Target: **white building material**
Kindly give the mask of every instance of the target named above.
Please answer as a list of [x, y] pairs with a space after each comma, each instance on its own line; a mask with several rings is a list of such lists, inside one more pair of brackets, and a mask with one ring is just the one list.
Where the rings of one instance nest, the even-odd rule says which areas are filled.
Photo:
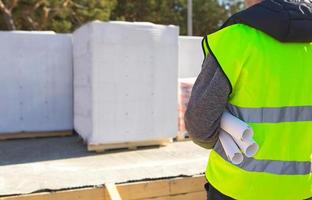
[[247, 157], [253, 157], [258, 151], [259, 147], [257, 143], [252, 139], [244, 140], [239, 140], [233, 137], [233, 138], [235, 142], [241, 150], [246, 156]]
[[1, 60], [0, 65], [0, 78], [1, 82], [0, 87], [0, 133], [31, 132], [68, 130], [73, 129], [73, 107], [72, 103], [73, 99], [72, 85], [72, 44], [70, 35], [60, 34], [56, 34], [52, 32], [32, 32], [19, 31], [15, 32], [0, 32], [0, 56]]
[[231, 135], [241, 151], [248, 157], [250, 157], [254, 156], [257, 152], [259, 148], [258, 144], [253, 140], [253, 129], [245, 122], [227, 112], [224, 112], [221, 118], [221, 120], [220, 127], [226, 132]]
[[77, 132], [90, 144], [99, 144], [161, 139], [175, 137], [177, 133], [177, 97], [178, 51], [178, 28], [174, 26], [155, 25], [151, 23], [103, 22], [96, 21], [86, 24], [73, 33], [74, 51], [74, 125]]
[[197, 77], [200, 72], [202, 64], [204, 57], [202, 49], [201, 40], [202, 42], [202, 37], [188, 36], [179, 36], [179, 78], [182, 78]]
[[247, 141], [252, 139], [254, 132], [253, 134], [253, 129], [246, 123], [238, 118], [234, 116], [228, 112], [224, 112], [222, 115], [220, 125], [221, 128], [230, 134], [232, 134], [230, 135], [238, 140], [243, 140]]
[[241, 152], [231, 136], [228, 133], [221, 129], [219, 137], [221, 144], [229, 160], [234, 164], [240, 164], [243, 160], [243, 156]]

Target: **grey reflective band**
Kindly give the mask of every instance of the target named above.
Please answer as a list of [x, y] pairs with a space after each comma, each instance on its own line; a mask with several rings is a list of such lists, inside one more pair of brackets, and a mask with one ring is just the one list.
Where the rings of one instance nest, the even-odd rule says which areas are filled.
[[[263, 160], [257, 160], [253, 158], [248, 158], [244, 156], [244, 159], [242, 163], [238, 165], [234, 165], [244, 170], [254, 172], [263, 172], [281, 175], [306, 175], [312, 173], [312, 166], [311, 161], [303, 162], [289, 161], [285, 161]], [[218, 141], [215, 146], [214, 150], [226, 160], [230, 162], [227, 157], [220, 142], [221, 141]]]
[[266, 108], [268, 107], [260, 108], [252, 108], [240, 107], [229, 104], [228, 103], [227, 107], [230, 112], [244, 121], [250, 123], [270, 123], [287, 122], [310, 121], [312, 121], [312, 106], [302, 106], [280, 107], [274, 107]]

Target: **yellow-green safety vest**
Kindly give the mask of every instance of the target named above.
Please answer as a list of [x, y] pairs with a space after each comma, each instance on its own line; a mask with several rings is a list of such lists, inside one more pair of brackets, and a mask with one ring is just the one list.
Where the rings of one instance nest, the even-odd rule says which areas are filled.
[[217, 61], [228, 79], [232, 89], [229, 96], [227, 108], [233, 114], [248, 123], [254, 129], [254, 139], [260, 147], [256, 155], [251, 158], [244, 157], [243, 162], [238, 165], [232, 164], [227, 158], [219, 141], [211, 152], [206, 171], [206, 176], [210, 184], [224, 194], [236, 199], [243, 200], [300, 200], [312, 197], [312, 175], [311, 171], [312, 153], [312, 43], [282, 43], [260, 31], [243, 24], [235, 24], [222, 29], [204, 38], [202, 44], [205, 55], [211, 54]]

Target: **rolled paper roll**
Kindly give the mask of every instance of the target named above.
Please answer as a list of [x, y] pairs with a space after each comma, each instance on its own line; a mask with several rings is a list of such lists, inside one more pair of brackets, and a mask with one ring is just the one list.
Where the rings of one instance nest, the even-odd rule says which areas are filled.
[[230, 161], [234, 164], [240, 164], [243, 160], [243, 156], [241, 152], [231, 136], [226, 132], [223, 130], [221, 130], [219, 136], [220, 141], [223, 148], [226, 154], [226, 155]]
[[252, 139], [246, 140], [239, 140], [235, 138], [233, 138], [235, 142], [241, 150], [246, 156], [247, 157], [253, 157], [257, 152], [259, 148], [258, 144]]
[[234, 138], [238, 140], [243, 140], [247, 141], [252, 139], [253, 135], [253, 131], [251, 127], [249, 127], [247, 123], [246, 123], [234, 116], [227, 112], [224, 112], [221, 118], [221, 122], [220, 124], [221, 128], [231, 135]]

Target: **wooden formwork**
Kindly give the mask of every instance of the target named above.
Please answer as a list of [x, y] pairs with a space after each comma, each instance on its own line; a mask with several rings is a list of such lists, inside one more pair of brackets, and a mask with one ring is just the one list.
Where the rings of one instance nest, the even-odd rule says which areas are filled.
[[206, 200], [206, 193], [204, 189], [204, 185], [206, 182], [204, 176], [196, 176], [192, 177], [185, 177], [165, 179], [158, 180], [137, 182], [121, 184], [106, 183], [104, 187], [90, 188], [86, 188], [67, 190], [50, 192], [38, 193], [17, 196], [3, 197], [0, 200]]

